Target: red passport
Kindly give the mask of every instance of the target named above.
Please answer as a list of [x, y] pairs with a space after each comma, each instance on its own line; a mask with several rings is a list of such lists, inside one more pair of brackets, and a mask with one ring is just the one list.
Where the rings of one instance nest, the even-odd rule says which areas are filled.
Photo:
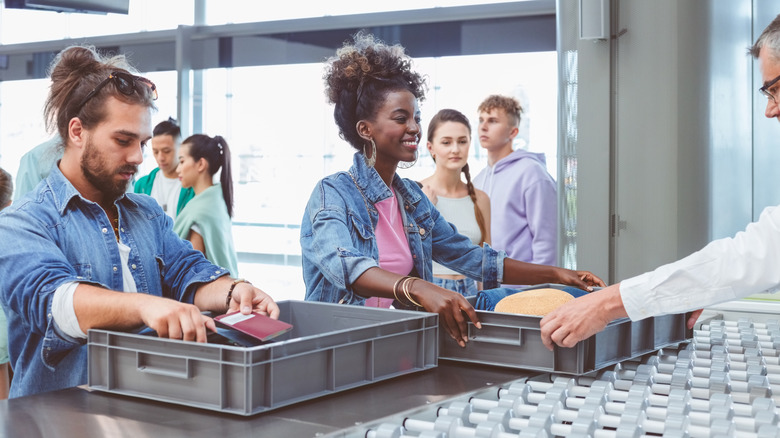
[[262, 341], [266, 341], [282, 334], [292, 329], [292, 325], [285, 322], [273, 319], [268, 316], [257, 313], [252, 313], [245, 315], [239, 312], [221, 315], [214, 318], [215, 322], [219, 325], [239, 331]]

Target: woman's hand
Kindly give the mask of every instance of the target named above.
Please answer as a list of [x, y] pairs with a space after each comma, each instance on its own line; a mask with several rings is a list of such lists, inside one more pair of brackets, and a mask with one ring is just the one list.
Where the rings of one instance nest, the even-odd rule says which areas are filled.
[[566, 269], [561, 269], [559, 283], [574, 286], [583, 290], [592, 291], [594, 287], [604, 287], [607, 285], [598, 276], [588, 271], [574, 271]]
[[447, 290], [420, 279], [415, 279], [411, 285], [411, 294], [418, 303], [422, 304], [425, 310], [431, 312], [439, 314], [440, 326], [463, 348], [468, 341], [468, 319], [478, 328], [482, 328], [475, 310], [463, 296], [455, 292]]

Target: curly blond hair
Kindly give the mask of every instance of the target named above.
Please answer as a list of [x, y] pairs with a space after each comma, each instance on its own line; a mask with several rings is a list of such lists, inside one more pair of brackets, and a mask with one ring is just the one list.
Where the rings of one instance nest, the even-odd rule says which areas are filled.
[[490, 95], [478, 106], [478, 112], [489, 112], [495, 109], [502, 109], [507, 115], [512, 123], [512, 126], [517, 127], [519, 126], [523, 109], [518, 100], [513, 97], [498, 95]]

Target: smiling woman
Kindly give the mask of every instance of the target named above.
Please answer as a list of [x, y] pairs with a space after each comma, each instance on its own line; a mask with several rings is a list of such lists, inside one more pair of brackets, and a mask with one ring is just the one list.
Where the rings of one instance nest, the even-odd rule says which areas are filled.
[[316, 184], [305, 210], [301, 228], [302, 263], [307, 300], [359, 305], [404, 308], [420, 308], [439, 314], [442, 328], [462, 347], [468, 340], [467, 319], [480, 327], [476, 312], [463, 295], [432, 284], [432, 260], [493, 288], [504, 279], [517, 284], [561, 283], [584, 287], [604, 284], [590, 273], [522, 263], [506, 258], [504, 253], [474, 244], [445, 220], [414, 181], [399, 177], [395, 172], [402, 164], [416, 161], [421, 132], [418, 102], [424, 98], [424, 82], [421, 75], [412, 69], [412, 62], [400, 45], [387, 45], [370, 35], [359, 33], [354, 36], [354, 44], [347, 43], [327, 62], [325, 77], [327, 95], [334, 106], [334, 117], [341, 136], [356, 150], [350, 169], [324, 178]]

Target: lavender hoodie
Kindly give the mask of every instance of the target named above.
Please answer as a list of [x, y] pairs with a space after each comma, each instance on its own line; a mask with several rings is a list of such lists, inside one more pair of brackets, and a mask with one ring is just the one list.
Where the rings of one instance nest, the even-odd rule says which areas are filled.
[[558, 232], [556, 183], [546, 169], [546, 160], [543, 153], [534, 153], [523, 150], [516, 150], [495, 164], [484, 169], [474, 178], [473, 184], [489, 196], [491, 204], [491, 224], [492, 248], [506, 251], [508, 257], [521, 261], [547, 265], [557, 265], [557, 236]]

